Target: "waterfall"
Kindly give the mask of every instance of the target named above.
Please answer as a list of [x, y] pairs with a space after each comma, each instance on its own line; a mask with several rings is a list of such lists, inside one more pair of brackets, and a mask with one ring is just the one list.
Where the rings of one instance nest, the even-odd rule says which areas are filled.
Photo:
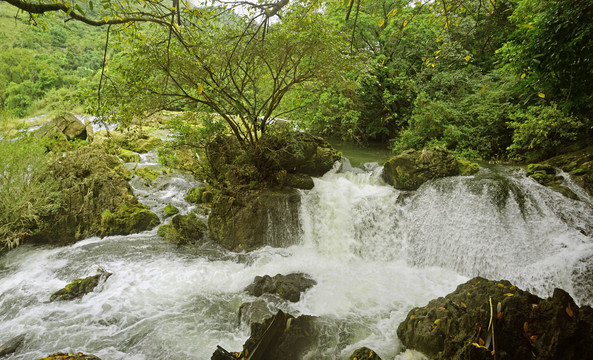
[[[591, 274], [593, 270], [593, 214], [590, 201], [568, 199], [524, 176], [523, 171], [505, 167], [485, 168], [472, 177], [455, 177], [428, 182], [415, 192], [401, 192], [381, 182], [379, 165], [367, 165], [365, 170], [352, 168], [346, 162], [316, 180], [314, 189], [300, 192], [299, 214], [269, 214], [271, 224], [300, 222], [299, 230], [271, 229], [266, 236], [294, 238], [282, 247], [267, 247], [248, 253], [231, 253], [211, 243], [198, 247], [178, 247], [162, 240], [154, 230], [134, 235], [90, 238], [67, 247], [22, 246], [0, 257], [0, 321], [3, 325], [0, 343], [25, 332], [28, 338], [11, 360], [38, 359], [58, 351], [91, 353], [106, 360], [191, 359], [209, 359], [218, 344], [229, 350], [239, 350], [250, 334], [247, 324], [237, 325], [237, 312], [241, 304], [256, 299], [242, 290], [257, 276], [304, 272], [318, 282], [294, 304], [268, 299], [268, 304], [295, 315], [305, 314], [318, 316], [321, 329], [315, 359], [346, 359], [357, 347], [368, 346], [385, 359], [422, 358], [412, 352], [403, 353], [395, 331], [412, 307], [425, 305], [431, 299], [445, 295], [474, 275], [508, 280], [539, 295], [548, 297], [555, 286], [569, 291], [582, 305], [592, 303]], [[186, 190], [198, 184], [183, 176], [161, 177], [149, 185], [135, 177], [131, 182], [139, 199], [157, 213], [169, 202], [185, 213], [195, 208], [183, 199]], [[93, 275], [99, 266], [114, 274], [95, 291], [78, 300], [48, 303], [50, 295], [74, 279]], [[150, 153], [139, 166], [150, 166], [155, 160]]]

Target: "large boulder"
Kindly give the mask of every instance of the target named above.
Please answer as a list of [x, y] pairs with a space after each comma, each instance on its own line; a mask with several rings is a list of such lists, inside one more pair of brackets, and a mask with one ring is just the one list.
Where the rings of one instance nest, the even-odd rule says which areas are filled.
[[404, 190], [417, 190], [425, 181], [448, 176], [455, 176], [461, 174], [460, 165], [455, 157], [444, 148], [436, 148], [431, 150], [425, 149], [421, 151], [413, 150], [407, 150], [387, 161], [384, 165], [382, 176], [385, 181], [397, 189]]
[[87, 140], [87, 130], [85, 125], [73, 115], [69, 113], [64, 113], [53, 118], [39, 129], [36, 134], [43, 137], [51, 137], [57, 134], [63, 134], [67, 140], [72, 140], [74, 139]]
[[163, 225], [158, 229], [158, 235], [173, 243], [179, 245], [198, 244], [207, 238], [207, 225], [199, 219], [195, 213], [191, 212], [183, 216], [179, 214], [174, 216], [169, 224]]
[[270, 294], [276, 294], [281, 298], [288, 301], [295, 302], [299, 302], [301, 293], [307, 290], [317, 284], [317, 282], [306, 275], [301, 273], [291, 273], [293, 274], [284, 275], [278, 274], [273, 277], [266, 275], [262, 277], [256, 276], [253, 283], [248, 286], [245, 290], [251, 295], [256, 296], [260, 296], [267, 293]]
[[101, 281], [107, 280], [112, 274], [101, 269], [100, 269], [96, 275], [92, 276], [82, 279], [76, 279], [64, 287], [64, 288], [57, 291], [50, 296], [50, 302], [58, 300], [72, 300], [83, 296], [91, 292], [98, 286]]
[[275, 191], [271, 190], [256, 191], [246, 190], [233, 196], [218, 194], [212, 201], [208, 224], [210, 231], [210, 236], [224, 247], [230, 250], [237, 251], [243, 250], [248, 251], [256, 249], [266, 245], [280, 247], [294, 243], [297, 239], [300, 231], [299, 218], [300, 195], [295, 189]]
[[570, 296], [563, 290], [556, 289], [551, 298], [543, 299], [517, 288], [507, 281], [491, 281], [478, 277], [459, 286], [452, 294], [431, 301], [424, 307], [412, 309], [404, 322], [399, 325], [397, 333], [405, 347], [422, 352], [432, 359], [491, 359], [494, 353], [498, 359], [580, 359], [593, 359], [593, 308], [586, 306], [578, 307]]
[[117, 157], [107, 154], [102, 147], [88, 145], [78, 150], [67, 153], [64, 157], [59, 157], [50, 165], [48, 176], [53, 176], [58, 182], [63, 198], [63, 206], [56, 218], [52, 220], [53, 226], [32, 237], [29, 241], [45, 243], [62, 244], [68, 244], [92, 235], [106, 236], [111, 235], [125, 235], [150, 229], [159, 223], [158, 217], [143, 205], [139, 203], [126, 179], [130, 176], [128, 171]]

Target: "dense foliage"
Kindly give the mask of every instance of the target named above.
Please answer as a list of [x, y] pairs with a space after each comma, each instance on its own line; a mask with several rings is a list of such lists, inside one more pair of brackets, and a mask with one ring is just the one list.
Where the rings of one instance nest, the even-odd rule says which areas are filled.
[[[102, 75], [100, 85], [104, 89], [91, 111], [95, 114], [125, 121], [163, 108], [217, 114], [242, 146], [255, 147], [274, 118], [284, 117], [313, 132], [364, 144], [375, 140], [390, 145], [397, 151], [440, 145], [468, 158], [536, 160], [562, 152], [590, 139], [592, 126], [593, 61], [590, 54], [593, 36], [593, 4], [587, 0], [568, 1], [536, 0], [444, 0], [410, 2], [406, 0], [275, 1], [254, 3], [233, 1], [195, 8], [188, 2], [141, 1], [103, 2], [103, 9], [93, 10], [93, 2], [40, 2], [44, 6], [28, 7], [31, 1], [9, 0], [14, 5], [34, 15], [54, 11], [92, 25], [123, 25], [112, 29], [110, 72]], [[24, 68], [50, 66], [58, 61], [31, 54], [3, 36], [11, 51], [2, 56], [6, 64], [0, 72], [0, 99], [3, 111], [23, 115], [36, 100], [52, 89], [70, 85], [67, 75], [98, 69], [102, 60], [95, 41], [90, 58], [67, 56], [68, 61], [81, 60], [75, 64], [63, 63], [56, 72]], [[19, 30], [20, 37], [41, 33], [37, 28], [29, 31]], [[36, 61], [15, 63], [8, 54]], [[61, 29], [71, 29], [76, 22], [70, 22]]]
[[70, 110], [80, 107], [86, 84], [102, 65], [103, 57], [104, 34], [100, 29], [92, 28], [76, 22], [64, 23], [62, 19], [48, 18], [43, 25], [30, 27], [27, 18], [15, 17], [16, 10], [3, 2], [0, 6], [0, 119], [10, 117], [23, 117], [39, 111]]
[[47, 220], [61, 207], [61, 197], [57, 183], [51, 176], [47, 176], [48, 163], [45, 154], [46, 148], [41, 140], [32, 137], [13, 141], [0, 141], [0, 249], [7, 247], [11, 248], [21, 243], [26, 236], [32, 235], [50, 225]]

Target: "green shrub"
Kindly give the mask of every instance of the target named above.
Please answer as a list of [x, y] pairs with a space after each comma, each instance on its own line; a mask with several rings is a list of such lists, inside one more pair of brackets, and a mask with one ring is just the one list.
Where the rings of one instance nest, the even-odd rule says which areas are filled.
[[578, 138], [579, 134], [584, 128], [583, 123], [574, 117], [567, 115], [557, 108], [555, 104], [551, 106], [532, 106], [525, 110], [520, 110], [510, 115], [513, 121], [508, 123], [509, 127], [514, 130], [513, 137], [513, 142], [508, 149], [515, 158], [531, 161], [537, 161], [556, 155], [564, 146]]
[[61, 195], [58, 189], [58, 185], [51, 175], [47, 173], [47, 162], [45, 156], [45, 148], [40, 140], [31, 137], [15, 141], [0, 141], [0, 247], [12, 248], [20, 244], [21, 239], [29, 235], [33, 235], [47, 227], [50, 216], [58, 211], [61, 205]]

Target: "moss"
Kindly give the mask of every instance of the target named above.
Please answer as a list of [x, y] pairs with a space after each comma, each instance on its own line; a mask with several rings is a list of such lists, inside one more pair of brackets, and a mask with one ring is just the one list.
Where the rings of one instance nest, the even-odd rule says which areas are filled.
[[170, 224], [161, 226], [158, 231], [158, 235], [173, 243], [180, 245], [195, 244], [205, 239], [206, 238], [207, 226], [199, 219], [195, 213], [190, 213], [186, 215], [177, 215], [172, 219]]
[[460, 175], [465, 176], [473, 175], [479, 171], [479, 166], [477, 163], [473, 163], [469, 161], [463, 160], [459, 160], [458, 158], [457, 162], [459, 167], [460, 173]]
[[147, 166], [148, 167], [142, 167], [138, 169], [135, 170], [136, 175], [143, 179], [147, 185], [149, 185], [157, 178], [162, 174], [158, 171], [152, 168]]
[[203, 194], [207, 188], [203, 187], [197, 187], [189, 190], [187, 194], [184, 198], [187, 201], [191, 203], [198, 204], [204, 202], [203, 199]]
[[118, 156], [125, 162], [136, 162], [136, 163], [140, 161], [140, 156], [138, 153], [128, 150], [121, 148], [120, 148], [118, 152]]
[[556, 171], [554, 167], [548, 164], [544, 164], [536, 163], [534, 164], [529, 164], [528, 167], [528, 175], [529, 177], [531, 173], [538, 173], [536, 172], [543, 173], [553, 175], [557, 172]]
[[159, 224], [159, 220], [155, 213], [150, 212], [146, 206], [139, 203], [133, 204], [121, 203], [115, 211], [107, 210], [103, 211], [101, 215], [101, 222], [99, 232], [100, 236], [117, 235], [123, 235], [142, 231], [150, 229]]
[[179, 213], [179, 209], [174, 206], [170, 204], [169, 204], [165, 206], [164, 211], [167, 216], [170, 216], [175, 215]]

